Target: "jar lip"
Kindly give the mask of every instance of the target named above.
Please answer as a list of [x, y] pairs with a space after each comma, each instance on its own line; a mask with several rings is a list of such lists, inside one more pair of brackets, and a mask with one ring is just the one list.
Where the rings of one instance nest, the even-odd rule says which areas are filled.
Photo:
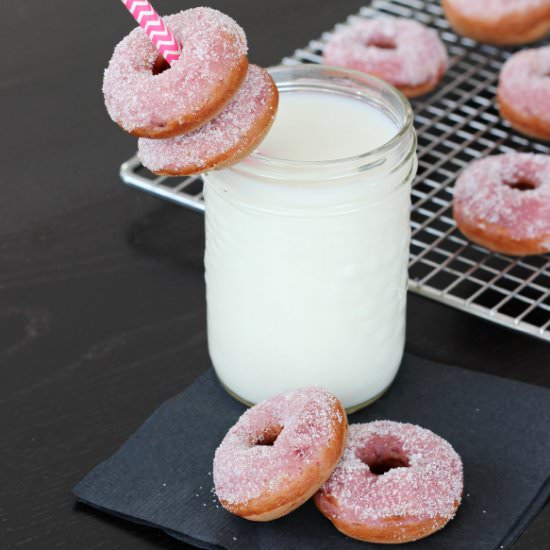
[[334, 159], [320, 160], [301, 160], [287, 159], [263, 155], [256, 151], [252, 152], [247, 158], [266, 166], [281, 167], [299, 167], [312, 168], [335, 167], [354, 163], [369, 164], [387, 153], [399, 145], [403, 138], [413, 127], [414, 115], [409, 102], [402, 92], [384, 81], [374, 76], [355, 70], [328, 65], [310, 64], [301, 64], [294, 66], [279, 65], [268, 68], [268, 72], [276, 79], [277, 75], [297, 68], [305, 78], [316, 79], [323, 71], [331, 71], [340, 74], [341, 77], [363, 82], [370, 83], [375, 87], [379, 87], [385, 92], [395, 97], [403, 107], [404, 118], [397, 132], [389, 141], [374, 149], [356, 155]]

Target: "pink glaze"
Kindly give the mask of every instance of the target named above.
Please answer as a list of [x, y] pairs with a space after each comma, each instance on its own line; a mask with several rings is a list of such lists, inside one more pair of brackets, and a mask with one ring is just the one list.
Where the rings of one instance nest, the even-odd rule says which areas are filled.
[[377, 76], [395, 86], [419, 86], [437, 79], [447, 66], [447, 52], [437, 33], [416, 21], [396, 18], [360, 21], [333, 35], [324, 48], [324, 60], [326, 64], [340, 66], [361, 71]]
[[[334, 422], [341, 425], [346, 421], [338, 411], [336, 397], [322, 389], [310, 387], [287, 392], [265, 401], [246, 411], [229, 431], [215, 453], [213, 475], [216, 492], [220, 500], [233, 504], [246, 503], [258, 497], [285, 491], [289, 484], [300, 478], [304, 466], [320, 462], [320, 457], [332, 442], [335, 435]], [[274, 427], [283, 428], [272, 446], [261, 445], [263, 434]]]
[[159, 54], [155, 47], [141, 28], [136, 28], [117, 45], [104, 75], [103, 90], [107, 109], [112, 119], [128, 131], [139, 128], [162, 127], [174, 120], [180, 120], [203, 109], [208, 103], [213, 91], [224, 85], [224, 81], [235, 69], [247, 52], [246, 38], [242, 29], [234, 20], [218, 11], [208, 8], [192, 8], [162, 19], [182, 47], [182, 55], [170, 68], [156, 75], [152, 71]]
[[[463, 220], [482, 229], [492, 224], [505, 228], [511, 239], [518, 241], [529, 239], [543, 239], [543, 244], [550, 252], [550, 156], [538, 154], [520, 153], [511, 153], [485, 158], [474, 162], [464, 170], [455, 184], [453, 206], [459, 213]], [[535, 188], [522, 191], [512, 186], [520, 182], [529, 182]]]
[[276, 92], [273, 81], [266, 70], [251, 64], [243, 84], [232, 101], [218, 116], [202, 127], [185, 135], [162, 140], [142, 138], [138, 140], [139, 157], [143, 164], [152, 171], [167, 171], [183, 173], [187, 170], [194, 172], [203, 167], [212, 168], [216, 163], [216, 159], [223, 161], [228, 153], [232, 151], [232, 156], [239, 157], [246, 145], [250, 145], [250, 140], [246, 138], [250, 132], [259, 131], [256, 127], [259, 121], [266, 119], [266, 110], [270, 110], [271, 119], [275, 116]]
[[545, 124], [550, 126], [550, 46], [534, 49], [527, 49], [514, 54], [504, 65], [501, 71], [498, 92], [499, 100], [511, 105], [514, 110], [521, 112], [526, 116], [539, 118]]
[[[361, 524], [366, 523], [374, 527], [379, 526], [383, 519], [407, 516], [423, 520], [454, 517], [457, 504], [461, 501], [463, 486], [463, 471], [461, 459], [449, 443], [432, 432], [415, 425], [389, 421], [377, 421], [363, 424], [353, 424], [349, 426], [347, 445], [342, 459], [327, 482], [322, 486], [319, 495], [332, 498], [323, 500], [322, 507], [333, 517], [342, 521]], [[380, 475], [373, 473], [366, 462], [397, 456], [401, 457], [409, 466], [395, 467]]]
[[505, 18], [525, 13], [531, 10], [550, 5], [550, 0], [447, 0], [447, 3], [454, 9], [458, 11], [465, 17], [475, 19], [485, 23], [496, 23]]

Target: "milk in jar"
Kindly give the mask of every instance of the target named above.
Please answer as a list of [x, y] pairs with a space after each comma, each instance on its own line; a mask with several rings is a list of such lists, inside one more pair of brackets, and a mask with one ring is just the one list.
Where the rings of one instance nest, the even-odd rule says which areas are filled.
[[324, 387], [338, 396], [349, 411], [365, 405], [383, 393], [397, 373], [404, 347], [410, 196], [410, 184], [416, 170], [415, 141], [410, 108], [401, 94], [375, 78], [342, 69], [312, 66], [275, 68], [272, 73], [280, 91], [279, 111], [271, 131], [255, 153], [231, 168], [205, 175], [206, 234], [205, 269], [207, 296], [207, 321], [209, 353], [219, 380], [232, 394], [246, 403], [255, 403], [289, 389], [314, 385]]

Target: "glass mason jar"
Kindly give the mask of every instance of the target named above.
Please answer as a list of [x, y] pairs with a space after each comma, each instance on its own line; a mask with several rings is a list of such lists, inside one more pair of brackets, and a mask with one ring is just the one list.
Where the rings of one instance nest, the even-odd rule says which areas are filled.
[[391, 139], [375, 149], [344, 158], [309, 161], [276, 159], [256, 152], [230, 168], [208, 173], [204, 179], [206, 239], [205, 265], [208, 343], [210, 356], [221, 383], [234, 396], [249, 405], [289, 389], [313, 385], [326, 388], [339, 397], [349, 412], [375, 401], [389, 386], [398, 371], [404, 348], [410, 201], [410, 187], [417, 168], [413, 114], [407, 101], [397, 90], [377, 79], [358, 72], [317, 65], [276, 67], [270, 71], [281, 94], [312, 92], [363, 102], [389, 118], [396, 129]]

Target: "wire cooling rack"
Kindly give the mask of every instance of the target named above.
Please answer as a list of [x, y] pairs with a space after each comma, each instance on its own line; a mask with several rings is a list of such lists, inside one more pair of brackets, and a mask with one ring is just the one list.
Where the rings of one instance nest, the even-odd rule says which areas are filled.
[[[476, 43], [453, 33], [444, 17], [438, 0], [375, 0], [333, 30], [338, 30], [359, 19], [392, 16], [414, 18], [438, 30], [449, 51], [450, 65], [442, 83], [432, 94], [412, 101], [418, 138], [419, 171], [413, 185], [411, 222], [412, 234], [409, 269], [411, 291], [506, 326], [550, 341], [550, 255], [514, 258], [491, 252], [468, 241], [457, 229], [451, 214], [452, 188], [458, 173], [473, 160], [487, 155], [515, 151], [550, 153], [550, 147], [519, 135], [501, 120], [495, 107], [496, 88], [500, 67], [513, 51]], [[204, 211], [201, 177], [171, 178], [155, 176], [142, 167], [135, 156], [121, 165], [121, 177], [125, 183], [197, 211]], [[281, 62], [287, 65], [302, 63], [321, 63], [323, 46], [332, 33], [328, 32]]]

